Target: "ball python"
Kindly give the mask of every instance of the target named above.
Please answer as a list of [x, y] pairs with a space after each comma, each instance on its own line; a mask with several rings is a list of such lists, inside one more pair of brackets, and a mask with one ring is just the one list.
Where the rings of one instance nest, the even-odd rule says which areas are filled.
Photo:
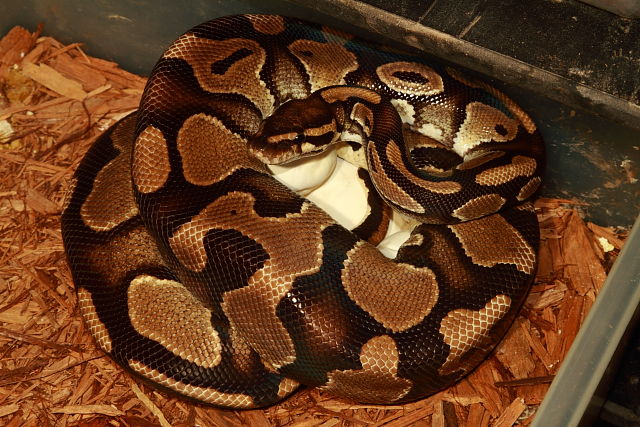
[[[535, 273], [539, 231], [530, 199], [542, 181], [545, 147], [532, 119], [503, 93], [452, 68], [435, 64], [359, 39], [341, 31], [292, 18], [270, 15], [242, 15], [216, 19], [194, 27], [171, 44], [154, 67], [137, 111], [118, 122], [94, 142], [74, 174], [61, 219], [64, 244], [77, 293], [79, 310], [99, 347], [131, 374], [187, 398], [223, 407], [246, 408], [270, 405], [290, 395], [300, 385], [312, 386], [354, 401], [384, 404], [414, 401], [453, 384], [482, 361], [504, 334], [523, 302]], [[275, 180], [266, 164], [279, 164], [334, 148], [364, 168], [381, 199], [406, 216], [420, 221], [393, 260], [376, 250], [388, 217], [373, 196], [369, 217], [354, 231], [342, 227], [317, 206]]]

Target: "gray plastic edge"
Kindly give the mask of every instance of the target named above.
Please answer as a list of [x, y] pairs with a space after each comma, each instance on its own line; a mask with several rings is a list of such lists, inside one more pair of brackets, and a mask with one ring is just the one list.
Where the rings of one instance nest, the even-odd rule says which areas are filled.
[[580, 425], [594, 406], [600, 407], [604, 402], [598, 402], [597, 390], [602, 381], [618, 347], [640, 303], [640, 216], [638, 216], [629, 236], [571, 347], [535, 416], [532, 427], [567, 427]]
[[362, 2], [355, 0], [316, 0], [312, 3], [301, 0], [284, 0], [293, 3], [298, 4], [359, 28], [372, 35], [379, 34], [386, 38], [425, 52], [460, 66], [494, 77], [508, 85], [519, 87], [571, 107], [588, 111], [635, 129], [640, 128], [640, 106], [631, 102], [551, 72], [442, 32]]

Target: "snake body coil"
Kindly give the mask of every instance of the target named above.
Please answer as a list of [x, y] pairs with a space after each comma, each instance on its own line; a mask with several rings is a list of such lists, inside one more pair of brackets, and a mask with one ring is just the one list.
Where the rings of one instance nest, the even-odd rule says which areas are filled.
[[[524, 300], [535, 271], [539, 228], [529, 200], [540, 184], [545, 151], [533, 121], [503, 93], [450, 69], [427, 65], [419, 59], [390, 52], [335, 30], [282, 16], [244, 15], [213, 20], [195, 27], [172, 43], [157, 63], [148, 82], [138, 112], [120, 121], [94, 143], [76, 172], [62, 219], [64, 243], [78, 293], [80, 311], [101, 349], [133, 374], [198, 401], [229, 407], [254, 407], [272, 404], [292, 393], [299, 384], [320, 387], [337, 395], [364, 402], [393, 403], [419, 399], [453, 383], [474, 368], [500, 340]], [[323, 211], [273, 179], [264, 163], [281, 163], [326, 149], [336, 144], [367, 167], [371, 183], [395, 210], [420, 221], [394, 259], [387, 259], [371, 244], [381, 240], [387, 215], [376, 208], [361, 226], [351, 231], [340, 226]]]

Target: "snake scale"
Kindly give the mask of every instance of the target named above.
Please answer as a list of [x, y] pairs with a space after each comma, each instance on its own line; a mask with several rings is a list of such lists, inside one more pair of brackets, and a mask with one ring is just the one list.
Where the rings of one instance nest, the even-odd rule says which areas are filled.
[[[324, 26], [276, 15], [242, 15], [211, 20], [186, 32], [166, 50], [153, 69], [137, 112], [116, 123], [92, 145], [73, 177], [62, 218], [63, 241], [77, 290], [79, 309], [99, 347], [131, 374], [186, 397], [222, 407], [249, 408], [273, 404], [291, 394], [302, 383], [354, 401], [386, 404], [416, 400], [450, 385], [472, 370], [501, 339], [525, 299], [536, 268], [539, 227], [529, 199], [539, 187], [544, 166], [544, 145], [534, 123], [522, 109], [499, 91], [455, 70], [387, 49]], [[356, 229], [346, 230], [317, 206], [276, 181], [265, 164], [282, 164], [332, 147], [367, 169], [369, 183], [382, 194], [373, 197], [369, 217]], [[374, 246], [384, 235], [388, 218], [379, 197], [401, 214], [420, 221], [393, 260], [385, 257]]]

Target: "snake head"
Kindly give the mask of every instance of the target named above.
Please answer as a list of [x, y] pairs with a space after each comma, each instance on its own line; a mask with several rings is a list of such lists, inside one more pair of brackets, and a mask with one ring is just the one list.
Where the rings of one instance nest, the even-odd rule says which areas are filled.
[[284, 164], [300, 158], [319, 154], [332, 144], [337, 141], [339, 135], [332, 107], [319, 96], [313, 95], [305, 99], [288, 101], [277, 108], [271, 116], [263, 120], [256, 134], [248, 140], [248, 149], [253, 155], [266, 164]]

